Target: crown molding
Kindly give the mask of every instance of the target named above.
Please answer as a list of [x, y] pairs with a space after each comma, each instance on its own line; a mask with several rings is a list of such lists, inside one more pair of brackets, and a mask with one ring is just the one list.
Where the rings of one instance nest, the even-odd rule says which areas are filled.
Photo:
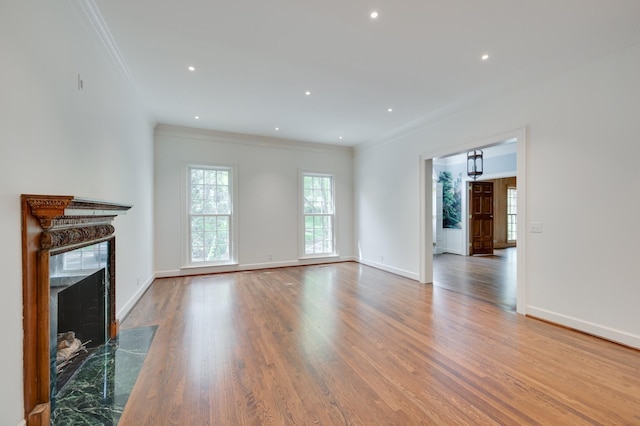
[[354, 155], [354, 151], [353, 147], [347, 146], [308, 142], [277, 138], [212, 130], [179, 126], [167, 124], [159, 123], [155, 129], [154, 135], [189, 139], [232, 144], [253, 146], [310, 152]]
[[130, 71], [103, 17], [97, 6], [93, 0], [75, 0], [79, 7], [83, 12], [89, 24], [102, 43], [116, 67], [120, 72], [125, 80], [132, 89], [137, 93], [137, 87]]

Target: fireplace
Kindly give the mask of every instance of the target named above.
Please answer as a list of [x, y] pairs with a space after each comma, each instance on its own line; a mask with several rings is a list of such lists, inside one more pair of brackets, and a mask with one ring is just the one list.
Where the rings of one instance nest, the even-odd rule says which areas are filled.
[[[81, 344], [80, 352], [87, 352], [93, 347], [99, 346], [117, 335], [118, 325], [115, 315], [116, 268], [115, 261], [115, 230], [111, 223], [116, 216], [125, 213], [132, 206], [67, 196], [22, 195], [23, 282], [24, 380], [25, 417], [28, 425], [49, 425], [52, 405], [64, 374], [58, 369], [58, 346], [72, 349]], [[73, 359], [63, 367], [73, 366]], [[59, 333], [64, 340], [58, 345]]]

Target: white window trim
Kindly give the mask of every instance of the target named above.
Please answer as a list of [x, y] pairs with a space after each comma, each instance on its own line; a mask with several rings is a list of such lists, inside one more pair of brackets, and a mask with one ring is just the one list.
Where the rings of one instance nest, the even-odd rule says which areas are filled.
[[[299, 259], [311, 259], [332, 258], [339, 257], [337, 235], [339, 210], [336, 184], [337, 178], [335, 172], [299, 169], [298, 177], [299, 209], [298, 217], [299, 223]], [[332, 177], [333, 211], [332, 236], [332, 241], [333, 253], [327, 253], [305, 254], [305, 241], [304, 186], [304, 176], [311, 175], [328, 177]]]
[[[238, 192], [237, 165], [233, 164], [223, 164], [215, 163], [203, 164], [185, 164], [182, 171], [181, 220], [181, 231], [182, 263], [181, 269], [202, 268], [218, 266], [238, 265], [238, 260], [237, 249], [238, 243], [237, 208]], [[230, 259], [224, 261], [202, 262], [191, 262], [190, 255], [190, 204], [190, 173], [192, 169], [226, 169], [230, 171], [231, 185], [231, 208], [229, 244]]]

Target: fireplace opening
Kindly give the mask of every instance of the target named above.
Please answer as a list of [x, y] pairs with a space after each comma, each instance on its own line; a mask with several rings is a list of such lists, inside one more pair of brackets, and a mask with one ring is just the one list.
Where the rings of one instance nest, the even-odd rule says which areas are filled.
[[55, 396], [65, 385], [90, 354], [108, 341], [108, 297], [109, 245], [107, 241], [51, 256], [50, 263], [50, 372], [51, 401], [55, 402]]

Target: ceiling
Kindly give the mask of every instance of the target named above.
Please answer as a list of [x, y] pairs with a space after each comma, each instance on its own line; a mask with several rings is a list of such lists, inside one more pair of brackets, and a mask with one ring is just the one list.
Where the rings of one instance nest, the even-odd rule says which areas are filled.
[[[99, 19], [112, 53], [154, 119], [160, 123], [305, 141], [352, 146], [385, 138], [470, 104], [535, 81], [568, 68], [640, 42], [640, 0], [321, 0], [252, 0], [87, 0], [86, 4]], [[380, 14], [376, 20], [369, 16], [374, 10]]]

